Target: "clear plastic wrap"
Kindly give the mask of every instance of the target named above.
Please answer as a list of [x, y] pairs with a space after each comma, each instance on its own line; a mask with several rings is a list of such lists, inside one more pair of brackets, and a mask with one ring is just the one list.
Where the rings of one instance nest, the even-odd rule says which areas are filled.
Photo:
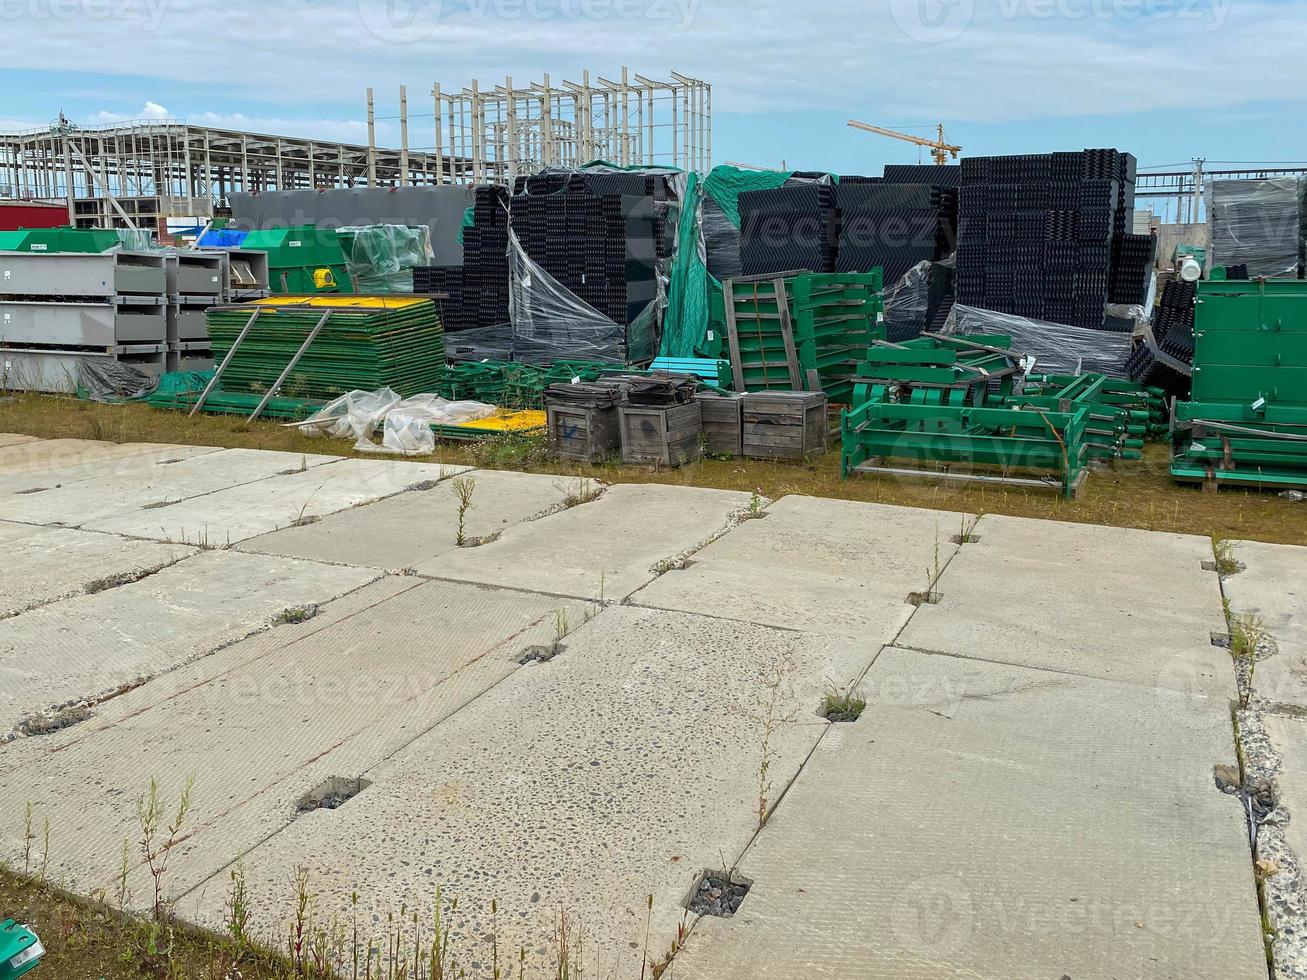
[[114, 230], [122, 243], [123, 250], [130, 252], [148, 252], [161, 250], [155, 239], [155, 231], [151, 229], [135, 229], [115, 228]]
[[884, 289], [884, 316], [887, 338], [892, 341], [902, 341], [918, 336], [929, 324], [929, 315], [931, 276], [931, 262], [923, 260], [911, 269], [896, 283], [886, 285]]
[[1294, 175], [1260, 180], [1236, 180], [1212, 181], [1207, 188], [1208, 219], [1211, 236], [1211, 266], [1247, 265], [1249, 277], [1298, 278], [1301, 225], [1300, 210], [1300, 179]]
[[[496, 410], [495, 406], [473, 401], [450, 401], [434, 394], [419, 394], [403, 400], [393, 389], [384, 388], [373, 392], [357, 390], [349, 392], [332, 401], [298, 426], [307, 434], [355, 439], [355, 450], [374, 453], [395, 453], [405, 455], [428, 455], [435, 450], [435, 437], [431, 424], [456, 424], [492, 417]], [[378, 424], [382, 425], [382, 441], [380, 446], [371, 440]]]
[[434, 260], [429, 228], [425, 226], [409, 226], [388, 224], [341, 227], [338, 232], [346, 259], [347, 271], [359, 294], [382, 294], [413, 293], [413, 268], [430, 266]]
[[1036, 373], [1070, 374], [1099, 373], [1116, 378], [1124, 378], [1124, 363], [1131, 349], [1130, 333], [1097, 330], [1025, 318], [956, 304], [941, 332], [947, 335], [1004, 334], [1012, 336], [1012, 350], [1034, 358]]
[[1108, 304], [1106, 308], [1106, 320], [1110, 323], [1115, 320], [1121, 324], [1121, 329], [1132, 334], [1137, 333], [1145, 326], [1151, 322], [1158, 295], [1158, 277], [1155, 270], [1151, 274], [1144, 304]]
[[657, 353], [659, 325], [666, 298], [663, 280], [659, 277], [657, 296], [629, 327], [613, 321], [582, 300], [555, 279], [528, 255], [510, 227], [509, 236], [510, 296], [509, 301], [513, 359], [533, 364], [568, 358], [626, 363], [652, 359]]

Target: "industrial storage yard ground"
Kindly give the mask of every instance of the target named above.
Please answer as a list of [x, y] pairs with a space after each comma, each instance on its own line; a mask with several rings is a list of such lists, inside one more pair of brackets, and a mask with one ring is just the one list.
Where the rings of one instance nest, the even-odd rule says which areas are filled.
[[[10, 876], [0, 889], [66, 958], [50, 977], [114, 976], [114, 956], [161, 962], [171, 943], [184, 976], [271, 976], [285, 967], [255, 960], [231, 934], [278, 935], [304, 961], [328, 947], [344, 958], [427, 959], [437, 925], [469, 976], [649, 976], [657, 968], [669, 977], [1266, 977], [1268, 942], [1292, 977], [1303, 831], [1291, 817], [1307, 804], [1307, 555], [1302, 504], [1274, 497], [1175, 489], [1162, 466], [1095, 475], [1083, 500], [867, 480], [840, 484], [829, 459], [792, 467], [709, 460], [678, 472], [547, 466], [523, 440], [425, 462], [349, 458], [342, 444], [293, 436], [281, 428], [28, 396], [1, 408], [0, 455], [5, 573], [0, 590], [0, 727], [18, 736], [0, 750], [0, 831], [9, 868], [103, 902], [89, 906]], [[148, 911], [160, 886], [183, 918], [227, 940], [146, 934], [116, 926], [119, 906]], [[748, 889], [734, 917], [698, 916], [703, 900], [733, 903]], [[190, 805], [167, 846], [182, 796]], [[30, 651], [52, 653], [38, 676]]]

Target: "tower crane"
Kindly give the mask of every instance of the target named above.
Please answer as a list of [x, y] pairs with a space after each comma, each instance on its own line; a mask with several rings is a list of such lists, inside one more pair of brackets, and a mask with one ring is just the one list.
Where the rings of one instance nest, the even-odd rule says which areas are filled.
[[852, 128], [900, 140], [924, 147], [930, 148], [934, 162], [938, 165], [947, 165], [950, 153], [956, 160], [963, 148], [946, 142], [943, 124], [937, 126], [938, 139], [934, 140], [903, 133], [851, 119], [847, 125]]

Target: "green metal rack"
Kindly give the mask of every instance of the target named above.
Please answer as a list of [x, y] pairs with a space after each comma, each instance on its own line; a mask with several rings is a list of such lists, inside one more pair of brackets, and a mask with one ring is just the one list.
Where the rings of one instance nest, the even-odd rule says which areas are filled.
[[846, 478], [856, 474], [886, 473], [900, 476], [1059, 489], [1069, 498], [1078, 495], [1092, 462], [1139, 458], [1160, 393], [1098, 375], [1036, 377], [1018, 389], [1023, 356], [1011, 350], [1011, 338], [1005, 335], [950, 337], [927, 333], [918, 339], [897, 344], [878, 342], [855, 377], [854, 407], [841, 414], [842, 472]]
[[881, 271], [865, 274], [793, 274], [728, 280], [722, 287], [733, 388], [737, 391], [824, 391], [832, 402], [846, 404], [853, 398], [852, 378], [871, 344], [884, 338]]
[[408, 297], [306, 297], [273, 297], [251, 303], [212, 308], [206, 317], [216, 359], [220, 362], [221, 388], [227, 392], [282, 395], [297, 400], [329, 400], [353, 389], [373, 391], [387, 386], [405, 397], [437, 391], [444, 374], [444, 342], [439, 319], [431, 300]]
[[1175, 406], [1172, 428], [1173, 459], [1170, 473], [1177, 481], [1202, 483], [1212, 488], [1228, 485], [1268, 489], [1307, 487], [1307, 281], [1258, 279], [1199, 283], [1197, 304], [1192, 398]]

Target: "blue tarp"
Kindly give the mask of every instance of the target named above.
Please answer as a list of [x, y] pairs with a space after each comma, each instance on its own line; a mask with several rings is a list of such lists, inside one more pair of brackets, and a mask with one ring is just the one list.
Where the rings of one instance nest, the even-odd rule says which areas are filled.
[[197, 247], [230, 248], [238, 248], [242, 246], [249, 233], [248, 231], [233, 229], [209, 229], [197, 243]]

